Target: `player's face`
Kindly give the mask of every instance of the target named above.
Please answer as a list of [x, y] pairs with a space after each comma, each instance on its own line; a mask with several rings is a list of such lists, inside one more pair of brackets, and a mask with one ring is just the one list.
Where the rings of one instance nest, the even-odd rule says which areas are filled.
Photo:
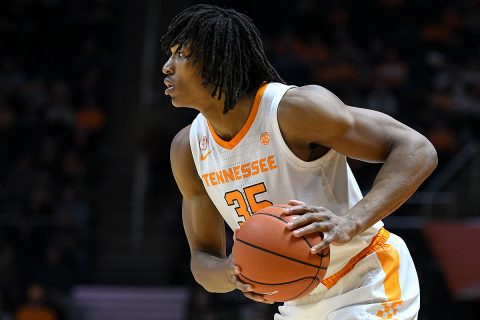
[[170, 96], [172, 100], [172, 104], [177, 107], [192, 107], [197, 108], [201, 106], [201, 104], [207, 103], [212, 100], [211, 93], [208, 88], [202, 86], [203, 79], [200, 75], [201, 66], [200, 62], [194, 65], [189, 56], [191, 52], [189, 46], [184, 46], [181, 48], [177, 45], [171, 48], [171, 55], [163, 67], [162, 70], [166, 76], [164, 82], [167, 87], [165, 94]]

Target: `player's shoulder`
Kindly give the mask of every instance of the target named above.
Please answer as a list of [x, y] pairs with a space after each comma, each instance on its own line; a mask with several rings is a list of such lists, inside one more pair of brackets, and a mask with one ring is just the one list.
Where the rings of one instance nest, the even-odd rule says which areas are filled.
[[192, 158], [190, 145], [189, 134], [191, 125], [188, 125], [181, 130], [177, 133], [172, 141], [170, 151], [170, 155], [172, 167], [175, 169], [175, 165], [180, 165], [185, 162], [193, 162], [193, 158]]
[[172, 141], [171, 146], [171, 152], [179, 152], [187, 148], [190, 149], [189, 136], [191, 125], [188, 125], [182, 129], [177, 133]]
[[322, 122], [327, 121], [334, 121], [349, 115], [348, 114], [346, 107], [338, 97], [326, 88], [318, 85], [305, 85], [307, 86], [296, 87], [292, 88], [286, 92], [279, 105], [279, 118], [289, 119], [294, 118], [300, 121], [304, 120], [309, 121]]
[[280, 102], [278, 109], [278, 116], [279, 126], [286, 136], [306, 138], [311, 141], [313, 135], [317, 138], [320, 134], [324, 136], [333, 134], [346, 130], [353, 122], [351, 115], [347, 108], [339, 98], [326, 88], [318, 85], [308, 85], [288, 90]]
[[171, 165], [174, 177], [184, 197], [188, 197], [203, 192], [203, 186], [196, 169], [191, 150], [189, 136], [191, 124], [189, 125], [178, 132], [172, 141], [170, 155]]
[[330, 91], [324, 87], [319, 85], [306, 85], [304, 86], [294, 87], [288, 90], [283, 97], [280, 103], [282, 107], [299, 111], [298, 109], [311, 108], [330, 108], [334, 106], [340, 102], [338, 98]]

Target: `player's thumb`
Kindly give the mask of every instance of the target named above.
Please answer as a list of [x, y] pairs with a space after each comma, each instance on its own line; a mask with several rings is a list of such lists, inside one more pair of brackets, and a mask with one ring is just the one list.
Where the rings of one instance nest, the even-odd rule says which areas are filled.
[[234, 229], [233, 234], [233, 240], [235, 241], [236, 240], [236, 236], [237, 232], [240, 228], [238, 227]]

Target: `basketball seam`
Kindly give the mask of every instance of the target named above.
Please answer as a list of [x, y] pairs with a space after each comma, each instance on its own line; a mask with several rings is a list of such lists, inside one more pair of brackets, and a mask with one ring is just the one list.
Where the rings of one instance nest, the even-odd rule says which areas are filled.
[[[305, 291], [308, 290], [314, 281], [317, 281], [317, 287], [319, 283], [320, 285], [320, 280], [316, 277], [306, 277], [293, 280], [288, 282], [278, 283], [265, 283], [253, 280], [249, 278], [242, 274], [239, 275], [244, 278], [250, 282], [251, 283], [263, 285], [268, 286], [274, 286], [290, 284], [298, 281], [311, 279], [311, 280], [310, 284], [305, 287], [301, 292], [294, 296], [286, 299], [281, 299], [281, 301], [288, 301], [296, 299], [298, 297], [302, 296]], [[318, 275], [318, 270], [317, 273]]]
[[[313, 279], [312, 280], [309, 286], [307, 286], [303, 292], [293, 298], [292, 299], [292, 300], [296, 298], [296, 297], [300, 295], [311, 286], [315, 279], [319, 279], [317, 277], [320, 270], [321, 269], [317, 269], [317, 273], [315, 274], [315, 278]], [[323, 258], [327, 256], [319, 255], [321, 259], [320, 261], [320, 265], [324, 264], [323, 263]], [[310, 247], [311, 249], [312, 247], [312, 246], [306, 238], [305, 240]], [[317, 282], [320, 283], [320, 281]], [[323, 254], [323, 249], [322, 252]], [[318, 284], [317, 285], [318, 287]]]
[[[317, 281], [317, 287], [320, 283], [320, 280], [316, 277], [314, 278], [313, 278], [310, 284], [310, 285], [307, 286], [302, 292], [297, 295], [293, 297], [288, 299], [287, 301], [289, 300], [293, 300], [302, 295], [312, 284], [316, 279]], [[318, 275], [318, 270], [317, 273]]]
[[[288, 284], [307, 279], [312, 279], [309, 285], [305, 287], [305, 289], [298, 294], [292, 297], [284, 300], [286, 301], [293, 300], [302, 295], [316, 280], [318, 285], [321, 282], [318, 278], [318, 274], [321, 268], [325, 270], [328, 268], [314, 266], [318, 269], [314, 277], [306, 277], [293, 280], [288, 282], [280, 283], [264, 283], [257, 281], [251, 279], [242, 274], [239, 274], [249, 281], [253, 283], [270, 286], [281, 285]], [[298, 260], [281, 255], [259, 247], [239, 239], [243, 243], [264, 251], [281, 256], [282, 257], [299, 262]], [[285, 223], [289, 222], [278, 216], [272, 214], [261, 212], [256, 213], [256, 215], [264, 215], [272, 217], [280, 220]], [[323, 262], [323, 259], [329, 255], [324, 253], [323, 249], [321, 253], [315, 254], [320, 257], [320, 266]], [[311, 248], [313, 247], [309, 241], [308, 241], [304, 235], [302, 238], [307, 244]], [[290, 206], [278, 205], [272, 205], [271, 207], [281, 208], [285, 208]], [[311, 266], [311, 264], [300, 262], [306, 264]]]
[[[330, 253], [328, 249], [328, 255], [323, 253], [325, 249], [323, 249], [321, 254], [317, 253], [317, 254], [320, 258], [321, 259], [320, 264], [323, 265], [323, 259], [327, 257], [328, 257], [329, 253]], [[307, 243], [311, 249], [313, 247], [308, 240], [309, 239], [304, 238]], [[317, 278], [320, 268], [319, 270], [318, 268], [317, 273], [315, 276], [316, 279], [318, 279], [318, 276]], [[312, 284], [314, 280], [312, 280], [312, 283], [310, 285]], [[321, 282], [320, 280], [319, 283]], [[325, 269], [327, 269], [326, 267]]]
[[312, 283], [315, 279], [319, 280], [315, 277], [305, 277], [293, 280], [287, 282], [275, 283], [265, 283], [254, 280], [251, 279], [240, 273], [240, 275], [249, 281], [258, 284], [271, 286], [280, 285], [284, 285], [289, 284], [303, 280], [308, 280], [312, 279]]
[[[255, 215], [264, 215], [272, 217], [277, 219], [285, 223], [287, 223], [289, 222], [285, 220], [280, 217], [277, 216], [272, 214], [260, 212], [259, 213], [255, 213]], [[320, 257], [322, 262], [324, 257], [326, 257], [329, 255], [323, 254], [323, 250], [322, 249], [322, 253], [317, 253], [316, 255]], [[312, 247], [312, 246], [308, 241], [305, 236], [302, 236], [302, 238], [307, 244], [311, 249]], [[275, 207], [279, 207], [281, 206], [277, 206]]]
[[271, 254], [276, 255], [289, 260], [302, 264], [310, 266], [316, 268], [326, 270], [327, 268], [320, 266], [319, 266], [293, 258], [286, 256], [270, 250], [266, 249], [250, 243], [238, 238], [235, 239], [246, 245], [250, 246], [254, 248]]
[[[325, 249], [325, 248], [323, 249], [321, 254], [319, 253], [315, 254], [321, 258], [321, 262], [323, 259], [324, 258], [328, 257], [328, 255], [327, 254], [323, 254], [323, 252]], [[311, 245], [307, 238], [306, 239], [303, 235], [303, 238], [311, 249], [314, 246], [312, 245]]]

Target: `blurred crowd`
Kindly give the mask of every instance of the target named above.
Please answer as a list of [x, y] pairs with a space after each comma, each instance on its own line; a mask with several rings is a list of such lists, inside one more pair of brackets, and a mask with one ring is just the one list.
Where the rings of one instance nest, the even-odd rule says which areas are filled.
[[87, 1], [35, 0], [15, 1], [0, 1], [0, 264], [0, 319], [61, 319], [64, 312], [59, 308], [73, 283], [88, 280], [92, 228], [95, 216], [95, 185], [100, 180], [103, 165], [101, 145], [107, 123], [113, 57], [116, 35], [112, 5], [109, 1]]
[[[274, 20], [264, 24], [261, 29], [267, 36], [267, 48], [281, 74], [293, 84], [321, 84], [335, 93], [347, 104], [373, 109], [386, 113], [411, 126], [426, 135], [437, 148], [441, 167], [470, 140], [479, 138], [480, 100], [480, 2], [471, 0], [445, 1], [424, 0], [420, 1], [395, 0], [343, 1], [324, 1], [302, 0], [296, 2], [294, 6], [287, 2], [281, 2], [277, 8], [279, 14], [272, 14]], [[372, 172], [362, 172], [362, 164], [355, 163], [357, 170], [366, 181]], [[290, 12], [288, 16], [279, 12]]]

